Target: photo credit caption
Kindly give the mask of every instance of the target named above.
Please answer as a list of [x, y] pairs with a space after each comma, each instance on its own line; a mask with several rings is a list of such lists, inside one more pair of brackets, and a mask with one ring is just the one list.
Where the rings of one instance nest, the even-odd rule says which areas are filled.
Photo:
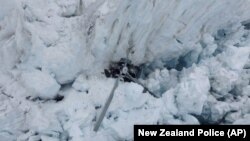
[[185, 139], [186, 138], [201, 139], [210, 138], [226, 140], [234, 140], [241, 141], [239, 140], [245, 141], [250, 140], [250, 126], [248, 125], [135, 125], [134, 128], [134, 141], [141, 141], [147, 139], [154, 139], [158, 141], [158, 140], [175, 139], [181, 138]]

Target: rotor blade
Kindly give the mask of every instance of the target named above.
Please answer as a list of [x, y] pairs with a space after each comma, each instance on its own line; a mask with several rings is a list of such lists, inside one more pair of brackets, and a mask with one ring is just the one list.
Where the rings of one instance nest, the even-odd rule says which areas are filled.
[[108, 109], [113, 98], [114, 94], [115, 91], [118, 86], [119, 78], [117, 78], [115, 82], [114, 86], [105, 104], [99, 117], [95, 125], [94, 130], [96, 132], [97, 132], [100, 126], [107, 111], [107, 109]]

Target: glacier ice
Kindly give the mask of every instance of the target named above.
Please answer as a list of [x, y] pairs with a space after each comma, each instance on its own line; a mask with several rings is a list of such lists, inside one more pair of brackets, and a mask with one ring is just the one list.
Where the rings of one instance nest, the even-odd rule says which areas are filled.
[[38, 70], [26, 70], [28, 71], [23, 71], [20, 77], [20, 82], [32, 95], [33, 93], [32, 97], [39, 97], [43, 99], [52, 99], [57, 95], [60, 88], [60, 85], [56, 82], [54, 78], [48, 74], [44, 72], [42, 72]]
[[[0, 121], [1, 125], [0, 134], [0, 140], [46, 140], [51, 141], [71, 139], [75, 141], [80, 140], [132, 140], [132, 129], [134, 124], [249, 124], [250, 102], [250, 56], [250, 32], [249, 28], [250, 2], [246, 0], [222, 0], [218, 1], [192, 0], [151, 0], [143, 1], [121, 0], [7, 0], [0, 0]], [[111, 62], [117, 62], [122, 58], [127, 58], [135, 65], [142, 68], [142, 75], [139, 79], [146, 87], [161, 97], [157, 99], [145, 92], [141, 86], [135, 83], [120, 82], [110, 107], [98, 133], [93, 132], [93, 127], [106, 99], [111, 91], [114, 79], [104, 77], [103, 70], [107, 68]], [[54, 98], [58, 95], [65, 97], [58, 102]]]

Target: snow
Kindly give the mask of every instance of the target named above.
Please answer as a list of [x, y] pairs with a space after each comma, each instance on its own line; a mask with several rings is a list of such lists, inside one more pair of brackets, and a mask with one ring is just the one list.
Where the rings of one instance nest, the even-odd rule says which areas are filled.
[[5, 16], [10, 14], [10, 12], [14, 9], [15, 5], [15, 0], [11, 0], [5, 1], [6, 0], [2, 0], [0, 1], [1, 5], [0, 7], [1, 11], [0, 16], [0, 21], [4, 19]]
[[80, 3], [80, 1], [78, 0], [57, 0], [56, 2], [60, 8], [61, 9], [60, 14], [61, 16], [68, 17], [76, 15], [77, 9]]
[[85, 76], [81, 75], [77, 77], [72, 85], [73, 88], [78, 91], [84, 92], [88, 91], [89, 87], [87, 83], [86, 82], [87, 80]]
[[[250, 102], [250, 70], [250, 32], [247, 26], [250, 13], [250, 4], [248, 0], [225, 0], [215, 1], [193, 0], [150, 0], [146, 1], [112, 0], [12, 0], [6, 1], [0, 0], [0, 126], [0, 140], [8, 141], [15, 140], [22, 141], [27, 140], [31, 141], [42, 140], [50, 141], [83, 140], [89, 141], [96, 140], [110, 141], [123, 140], [133, 140], [133, 124], [249, 124]], [[133, 82], [119, 82], [119, 87], [115, 90], [114, 97], [101, 125], [98, 132], [94, 132], [93, 128], [100, 113], [113, 87], [115, 79], [111, 78], [106, 78], [103, 72], [111, 62], [120, 60], [122, 58], [128, 58], [133, 64], [142, 67], [142, 73], [139, 81], [160, 98], [155, 98], [140, 85]]]
[[246, 86], [243, 91], [243, 95], [245, 95], [249, 96], [250, 94], [250, 86]]
[[222, 53], [220, 60], [221, 58], [222, 62], [226, 64], [230, 69], [237, 70], [239, 71], [243, 69], [243, 68], [247, 62], [249, 57], [250, 52], [250, 48], [249, 47], [245, 47], [237, 49], [237, 48], [229, 46], [229, 48], [228, 46], [223, 54]]
[[195, 69], [194, 72], [193, 72], [186, 77], [183, 77], [183, 79], [180, 83], [176, 88], [175, 95], [176, 93], [176, 103], [178, 106], [180, 114], [181, 113], [185, 113], [201, 115], [203, 105], [207, 98], [207, 95], [210, 88], [209, 80], [206, 74], [206, 70], [198, 68], [199, 69]]
[[243, 119], [236, 120], [234, 123], [234, 124], [239, 125], [250, 124], [249, 121], [250, 121], [249, 118], [250, 120], [250, 115], [248, 114], [249, 115], [245, 115]]
[[43, 99], [50, 99], [54, 98], [57, 94], [60, 88], [60, 85], [56, 82], [54, 78], [48, 74], [44, 72], [42, 72], [38, 70], [26, 70], [28, 71], [23, 71], [20, 78], [20, 82], [27, 90], [28, 91], [33, 94], [32, 97], [39, 97]]

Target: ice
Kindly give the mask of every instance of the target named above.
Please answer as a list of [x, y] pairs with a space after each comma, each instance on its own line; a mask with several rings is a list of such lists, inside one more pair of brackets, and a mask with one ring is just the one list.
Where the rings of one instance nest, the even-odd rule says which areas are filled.
[[[65, 1], [50, 2], [46, 4], [41, 1], [37, 2], [26, 2], [26, 8], [22, 16], [23, 20], [18, 22], [19, 25], [30, 33], [34, 43], [33, 43], [36, 47], [32, 53], [38, 61], [34, 62], [31, 56], [27, 61], [34, 65], [43, 66], [49, 69], [57, 75], [57, 78], [60, 83], [66, 83], [75, 78], [77, 73], [81, 72], [81, 68], [75, 68], [80, 66], [85, 70], [89, 70], [96, 73], [96, 67], [89, 68], [89, 64], [94, 64], [100, 68], [105, 67], [106, 63], [111, 60], [118, 60], [122, 57], [125, 57], [128, 48], [133, 47], [133, 54], [130, 53], [129, 57], [136, 64], [144, 63], [150, 61], [160, 58], [166, 61], [176, 58], [193, 50], [197, 51], [199, 47], [195, 44], [199, 39], [200, 33], [200, 29], [204, 26], [203, 32], [210, 32], [217, 29], [221, 25], [229, 22], [238, 20], [237, 16], [232, 16], [235, 14], [229, 14], [243, 11], [247, 6], [243, 0], [236, 3], [230, 1], [224, 9], [214, 7], [224, 4], [224, 1], [212, 3], [208, 10], [198, 12], [194, 11], [200, 8], [194, 5], [210, 5], [210, 2], [204, 2], [197, 1], [197, 4], [193, 4], [185, 2], [178, 3], [174, 1], [167, 2], [161, 1], [153, 3], [151, 2], [144, 2], [145, 8], [138, 2], [131, 3], [130, 1], [124, 1], [120, 2], [119, 0], [112, 2], [97, 1], [92, 3], [92, 7], [97, 7], [98, 12], [94, 11], [84, 7], [82, 16], [74, 14], [79, 6], [80, 1], [76, 0], [72, 1], [64, 0]], [[62, 65], [70, 65], [64, 57], [60, 55], [60, 52], [67, 52], [76, 58], [66, 58], [73, 61], [72, 67], [67, 67], [73, 69], [63, 72], [59, 72]], [[52, 67], [46, 64], [55, 59], [38, 57], [40, 56], [47, 56], [49, 52], [58, 53], [54, 63], [59, 65]], [[45, 46], [53, 46], [55, 49], [45, 49], [45, 55], [37, 51], [38, 46]], [[164, 11], [171, 13], [177, 13], [166, 17]], [[204, 19], [209, 19], [209, 21], [201, 20], [197, 20], [200, 22], [193, 22], [199, 18]], [[67, 17], [72, 17], [67, 19], [61, 17], [61, 14], [57, 15], [58, 12]], [[216, 20], [223, 15], [225, 20]], [[39, 5], [46, 5], [44, 9], [40, 9]], [[194, 9], [187, 13], [183, 12], [187, 9]], [[244, 19], [247, 12], [243, 12], [242, 18]], [[70, 71], [74, 71], [72, 76], [68, 76]], [[128, 6], [128, 9], [124, 16], [123, 12]], [[232, 17], [228, 17], [221, 14], [226, 13]], [[76, 52], [88, 58], [80, 57]], [[32, 55], [27, 52], [26, 57]], [[191, 21], [185, 19], [189, 19], [194, 15]], [[107, 11], [107, 7], [113, 10]], [[44, 35], [51, 37], [47, 39]], [[62, 42], [68, 41], [66, 45]], [[170, 7], [167, 11], [165, 7]], [[26, 37], [25, 33], [20, 33]], [[84, 49], [81, 53], [80, 48]], [[49, 34], [45, 32], [50, 30]], [[178, 39], [181, 43], [176, 42]], [[197, 56], [192, 59], [196, 60]], [[81, 64], [77, 63], [81, 60]], [[48, 18], [47, 14], [51, 15]], [[207, 13], [202, 15], [205, 11]]]
[[189, 74], [189, 76], [183, 78], [182, 82], [176, 87], [176, 100], [178, 108], [180, 113], [184, 113], [197, 114], [197, 115], [201, 114], [203, 105], [206, 99], [207, 99], [207, 95], [210, 87], [209, 80], [206, 74], [206, 68], [205, 70], [201, 68], [196, 68], [193, 73]]
[[187, 114], [188, 115], [185, 115], [181, 118], [183, 118], [183, 123], [181, 124], [187, 124], [196, 125], [200, 124], [198, 120], [198, 119], [191, 115]]
[[209, 102], [204, 105], [204, 106], [202, 115], [204, 119], [207, 123], [204, 124], [212, 124], [210, 123], [215, 124], [219, 124], [220, 120], [222, 120], [223, 116], [227, 113], [226, 112], [230, 110], [229, 105], [227, 103], [223, 102]]
[[168, 71], [167, 69], [160, 70], [158, 69], [149, 75], [149, 79], [145, 82], [148, 88], [156, 94], [158, 95], [162, 95], [163, 93], [171, 88], [175, 87], [178, 82], [178, 77], [177, 79], [178, 72], [176, 70], [172, 70]]
[[78, 91], [87, 92], [89, 88], [88, 84], [85, 82], [88, 81], [86, 77], [82, 75], [81, 75], [77, 77], [72, 86], [74, 89]]
[[72, 46], [67, 46], [63, 45], [59, 47], [60, 49], [54, 47], [46, 49], [44, 52], [42, 62], [43, 60], [42, 66], [43, 70], [45, 70], [55, 75], [55, 79], [61, 84], [66, 84], [72, 82], [77, 76], [81, 72], [82, 68], [82, 62], [79, 60], [84, 60], [84, 59], [81, 53], [82, 53], [80, 49], [76, 47], [79, 47], [79, 45], [72, 44]]
[[224, 68], [220, 68], [212, 72], [210, 81], [211, 79], [212, 92], [213, 90], [216, 94], [224, 96], [227, 95], [230, 90], [233, 89], [233, 86], [236, 82], [239, 77], [239, 76], [236, 72], [228, 70], [229, 69]]
[[21, 75], [20, 82], [32, 95], [32, 97], [39, 97], [43, 99], [51, 99], [55, 97], [57, 95], [60, 88], [60, 86], [53, 77], [46, 73], [38, 70], [26, 70], [28, 71], [24, 71]]
[[243, 89], [243, 95], [245, 95], [250, 96], [250, 86], [249, 85], [247, 86]]
[[60, 14], [60, 15], [65, 17], [76, 16], [77, 12], [77, 9], [80, 5], [80, 0], [57, 0], [56, 2], [60, 8], [61, 9]]
[[227, 65], [230, 69], [238, 71], [243, 69], [243, 68], [247, 62], [249, 57], [250, 51], [250, 47], [235, 48], [235, 47], [234, 47], [231, 46], [227, 47], [225, 52], [219, 57], [220, 60]]
[[[206, 70], [203, 70], [199, 68], [193, 68], [195, 69], [193, 73], [186, 75], [188, 76], [184, 76], [180, 83], [173, 89], [171, 89], [164, 94], [163, 94], [165, 98], [168, 97], [164, 103], [169, 103], [164, 106], [172, 110], [176, 107], [178, 112], [173, 114], [182, 114], [180, 115], [187, 114], [195, 114], [200, 115], [202, 111], [203, 106], [207, 98], [208, 93], [210, 86], [208, 78], [205, 74]], [[173, 105], [172, 106], [169, 104], [173, 103]], [[199, 83], [202, 81], [204, 83]], [[172, 99], [172, 101], [168, 100]]]
[[5, 1], [6, 0], [1, 0], [0, 2], [1, 4], [0, 9], [1, 7], [0, 21], [4, 19], [3, 18], [7, 15], [9, 15], [14, 8], [15, 6], [15, 0], [11, 0]]
[[250, 120], [250, 115], [248, 114], [246, 115], [241, 119], [235, 121], [234, 124], [239, 125], [240, 125], [243, 124], [241, 125], [250, 124], [249, 122]]
[[[133, 124], [248, 124], [250, 109], [250, 91], [249, 87], [250, 75], [250, 32], [248, 26], [250, 11], [250, 4], [248, 0], [225, 0], [215, 1], [193, 0], [160, 0], [142, 1], [120, 0], [18, 0], [12, 0], [6, 1], [0, 0], [0, 123], [0, 140], [41, 140], [56, 141], [71, 140], [76, 141], [84, 140], [88, 141], [95, 140], [112, 141], [133, 139]], [[101, 125], [98, 132], [94, 132], [93, 128], [116, 79], [104, 77], [103, 71], [108, 68], [110, 63], [119, 61], [122, 57], [131, 60], [131, 64], [141, 68], [142, 72], [138, 80], [160, 98], [155, 98], [144, 90], [142, 86], [134, 82], [127, 82], [119, 81], [119, 85], [115, 92], [114, 97]]]

